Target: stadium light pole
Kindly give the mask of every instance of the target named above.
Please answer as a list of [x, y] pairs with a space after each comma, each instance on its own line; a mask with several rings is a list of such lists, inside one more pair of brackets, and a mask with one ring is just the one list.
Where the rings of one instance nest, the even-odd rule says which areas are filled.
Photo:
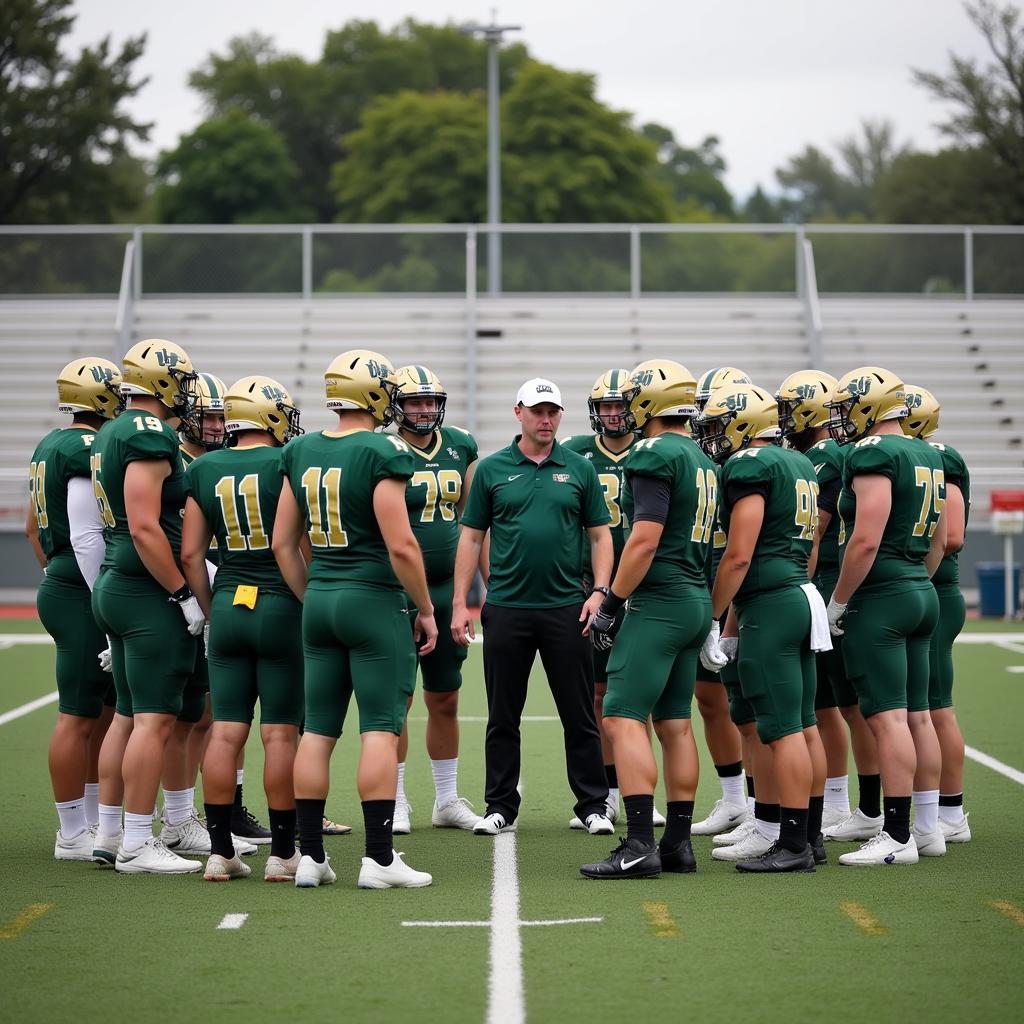
[[497, 12], [492, 9], [490, 25], [471, 23], [460, 26], [460, 32], [466, 35], [482, 37], [488, 43], [488, 203], [487, 222], [491, 229], [488, 233], [488, 294], [497, 295], [501, 290], [501, 236], [497, 228], [502, 219], [501, 202], [500, 141], [498, 51], [505, 32], [522, 30], [520, 25], [497, 25]]

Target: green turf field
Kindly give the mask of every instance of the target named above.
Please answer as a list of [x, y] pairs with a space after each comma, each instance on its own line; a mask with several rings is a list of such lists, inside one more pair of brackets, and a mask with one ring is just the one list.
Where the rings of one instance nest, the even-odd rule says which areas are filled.
[[[263, 883], [261, 852], [250, 880], [215, 886], [196, 877], [125, 877], [91, 865], [52, 860], [55, 817], [46, 767], [46, 747], [55, 709], [52, 703], [0, 726], [0, 797], [4, 878], [0, 891], [0, 1021], [182, 1020], [313, 1021], [516, 1021], [519, 999], [528, 1021], [584, 1020], [591, 1024], [648, 1015], [673, 1019], [729, 1015], [730, 1021], [856, 1019], [952, 1021], [1010, 1019], [1024, 998], [1024, 883], [1021, 879], [1024, 785], [968, 760], [965, 793], [975, 842], [913, 867], [863, 871], [830, 864], [813, 875], [749, 878], [710, 858], [710, 838], [697, 838], [698, 874], [604, 884], [579, 877], [578, 864], [603, 856], [614, 843], [567, 829], [572, 810], [552, 702], [538, 673], [523, 727], [525, 793], [519, 833], [492, 839], [428, 827], [433, 790], [423, 743], [423, 704], [414, 705], [407, 788], [414, 809], [413, 834], [396, 843], [414, 866], [435, 874], [431, 889], [369, 892], [354, 888], [362, 841], [352, 742], [343, 738], [335, 763], [328, 815], [357, 827], [351, 836], [326, 839], [339, 879], [335, 886], [311, 891]], [[957, 704], [968, 745], [1024, 771], [1024, 632], [1002, 643], [959, 644]], [[4, 643], [3, 634], [39, 632], [35, 621], [0, 621], [0, 715], [53, 691], [51, 646]], [[473, 647], [466, 673], [460, 789], [480, 808], [483, 782], [484, 701], [479, 646]], [[266, 803], [259, 786], [261, 750], [249, 743], [246, 801], [265, 820]], [[720, 794], [708, 761], [697, 816]], [[249, 915], [238, 930], [217, 929], [226, 914]], [[418, 927], [403, 922], [480, 922], [472, 926]], [[542, 925], [582, 917], [599, 921]]]

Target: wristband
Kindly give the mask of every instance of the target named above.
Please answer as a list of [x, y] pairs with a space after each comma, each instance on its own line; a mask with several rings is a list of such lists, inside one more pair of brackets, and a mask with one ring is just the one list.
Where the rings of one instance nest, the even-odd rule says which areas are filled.
[[617, 596], [609, 589], [606, 594], [600, 608], [601, 613], [613, 618], [625, 604], [625, 599]]
[[606, 597], [609, 595], [610, 591], [608, 587], [602, 586], [594, 586], [591, 591], [591, 593], [595, 593], [600, 592]]
[[180, 589], [170, 594], [168, 601], [180, 604], [194, 595], [191, 589], [186, 582]]

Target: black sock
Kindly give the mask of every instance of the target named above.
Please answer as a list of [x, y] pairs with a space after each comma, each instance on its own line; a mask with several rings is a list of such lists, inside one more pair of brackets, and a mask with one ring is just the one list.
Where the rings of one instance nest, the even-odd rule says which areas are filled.
[[604, 769], [606, 777], [606, 781], [609, 789], [617, 789], [618, 787], [617, 772], [614, 763], [604, 765]]
[[235, 852], [231, 832], [231, 820], [232, 804], [213, 804], [204, 802], [204, 807], [211, 844], [211, 853], [230, 859], [235, 856]]
[[233, 809], [237, 811], [240, 811], [243, 805], [243, 796], [242, 798], [243, 788], [242, 784], [236, 784]]
[[649, 845], [654, 843], [653, 811], [654, 803], [654, 794], [638, 794], [629, 796], [624, 796], [623, 800], [627, 822], [627, 837]]
[[694, 801], [668, 801], [666, 812], [666, 826], [660, 844], [660, 848], [669, 848], [677, 846], [691, 837], [691, 827], [694, 808]]
[[807, 808], [780, 807], [780, 836], [779, 843], [785, 849], [795, 853], [803, 851], [807, 844], [807, 836], [808, 812]]
[[310, 857], [318, 863], [323, 863], [326, 858], [323, 842], [323, 821], [326, 799], [300, 799], [296, 798], [296, 817], [300, 839], [300, 849], [302, 854]]
[[754, 811], [755, 819], [768, 823], [780, 823], [780, 805], [763, 803], [755, 800]]
[[884, 821], [883, 830], [895, 841], [899, 843], [908, 843], [910, 836], [910, 826], [911, 796], [892, 796], [886, 795], [884, 799]]
[[715, 765], [717, 775], [721, 778], [739, 776], [742, 772], [742, 761], [728, 764]]
[[963, 807], [963, 792], [955, 794], [949, 794], [945, 795], [940, 793], [939, 802], [939, 806], [952, 807]]
[[756, 800], [755, 791], [755, 781], [753, 775], [748, 774], [746, 777], [746, 783], [748, 798]]
[[824, 800], [824, 796], [811, 796], [809, 800], [807, 824], [807, 834], [808, 842], [813, 844], [817, 839], [821, 830]]
[[858, 808], [862, 814], [868, 817], [878, 817], [882, 814], [880, 805], [881, 795], [881, 780], [879, 774], [865, 775], [858, 774], [859, 792], [859, 799]]
[[392, 828], [395, 805], [395, 800], [371, 800], [362, 802], [362, 808], [366, 833], [365, 842], [365, 855], [384, 867], [390, 865], [393, 860], [393, 847]]
[[271, 834], [271, 855], [287, 860], [293, 856], [295, 851], [294, 839], [296, 823], [296, 812], [294, 808], [287, 810], [277, 810], [268, 808]]

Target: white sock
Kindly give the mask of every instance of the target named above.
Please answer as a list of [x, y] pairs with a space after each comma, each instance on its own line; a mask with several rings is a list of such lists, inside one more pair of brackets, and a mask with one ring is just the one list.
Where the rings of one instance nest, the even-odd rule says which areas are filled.
[[[457, 781], [458, 757], [450, 759], [430, 760], [431, 767], [436, 793], [436, 800], [438, 807], [443, 807], [457, 798]], [[404, 765], [400, 767], [400, 772], [404, 769]]]
[[404, 777], [406, 764], [403, 762], [398, 764], [398, 772], [396, 796], [396, 803], [407, 802], [404, 787]]
[[620, 790], [617, 788], [609, 788], [608, 805], [618, 810], [620, 802]]
[[188, 795], [190, 816], [198, 814], [195, 804], [196, 787], [194, 785], [188, 789]]
[[124, 816], [125, 822], [125, 829], [122, 845], [126, 852], [132, 852], [138, 849], [151, 839], [153, 833], [152, 826], [154, 817], [150, 814], [135, 814], [126, 811]]
[[830, 777], [825, 780], [824, 805], [828, 807], [839, 807], [849, 814], [849, 806], [848, 775], [836, 777]]
[[964, 816], [962, 801], [963, 793], [958, 794], [941, 794], [944, 796], [958, 796], [962, 799], [960, 804], [953, 806], [940, 805], [938, 809], [938, 817], [940, 820], [950, 824], [959, 824]]
[[239, 786], [243, 785], [244, 769], [236, 769], [236, 785]]
[[167, 824], [174, 826], [185, 822], [191, 816], [193, 796], [191, 791], [187, 789], [179, 791], [170, 791], [164, 790], [164, 816]]
[[85, 812], [87, 826], [92, 827], [97, 826], [99, 819], [99, 783], [86, 783], [84, 792]]
[[914, 791], [912, 795], [915, 812], [915, 826], [919, 832], [928, 833], [936, 831], [938, 827], [938, 809], [939, 791], [935, 789], [926, 791]]
[[775, 841], [780, 838], [781, 828], [780, 822], [768, 822], [756, 818], [755, 822], [757, 830], [766, 838]]
[[745, 780], [742, 770], [739, 774], [730, 776], [720, 776], [719, 780], [722, 792], [723, 799], [730, 803], [743, 806], [745, 798]]
[[55, 803], [60, 822], [60, 830], [62, 837], [66, 840], [71, 840], [82, 834], [87, 828], [84, 797], [80, 797], [74, 800]]
[[98, 812], [99, 818], [99, 832], [106, 836], [117, 836], [122, 830], [122, 809], [120, 805], [109, 805], [99, 804]]
[[748, 796], [746, 800], [747, 804], [748, 813], [753, 815], [755, 807], [755, 800], [753, 796]]

